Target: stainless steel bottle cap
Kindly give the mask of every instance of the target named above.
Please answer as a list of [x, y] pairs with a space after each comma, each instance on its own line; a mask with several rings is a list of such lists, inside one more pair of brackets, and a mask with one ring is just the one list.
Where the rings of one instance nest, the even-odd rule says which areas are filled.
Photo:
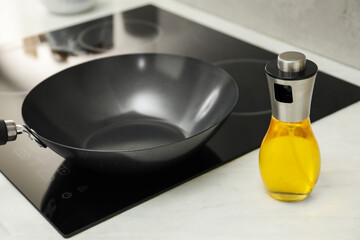
[[305, 69], [306, 61], [306, 57], [303, 53], [292, 51], [288, 51], [290, 52], [285, 52], [278, 55], [277, 61], [277, 65], [278, 69], [284, 72], [299, 72]]
[[299, 122], [309, 117], [313, 89], [316, 75], [318, 69], [316, 64], [310, 60], [306, 60], [305, 55], [301, 53], [291, 51], [293, 52], [285, 52], [280, 54], [277, 59], [275, 59], [267, 63], [265, 67], [269, 87], [272, 110], [272, 115], [277, 119], [284, 122]]

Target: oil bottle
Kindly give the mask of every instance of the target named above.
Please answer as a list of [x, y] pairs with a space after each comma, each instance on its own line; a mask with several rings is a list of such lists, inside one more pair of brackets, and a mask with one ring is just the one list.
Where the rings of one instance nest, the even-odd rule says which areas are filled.
[[276, 59], [267, 63], [265, 69], [270, 93], [272, 112], [270, 124], [267, 132], [261, 144], [259, 158], [259, 164], [261, 176], [269, 195], [278, 200], [285, 201], [299, 201], [305, 199], [312, 191], [317, 181], [320, 170], [320, 153], [318, 145], [312, 130], [309, 117], [313, 88], [318, 68], [314, 62], [307, 60], [304, 54], [297, 52], [284, 52]]

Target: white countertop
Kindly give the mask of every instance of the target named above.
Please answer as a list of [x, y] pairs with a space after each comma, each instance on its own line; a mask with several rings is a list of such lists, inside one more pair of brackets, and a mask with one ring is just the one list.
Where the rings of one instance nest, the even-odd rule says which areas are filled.
[[[321, 175], [315, 189], [308, 199], [295, 203], [286, 203], [277, 201], [268, 196], [263, 186], [258, 168], [258, 149], [210, 172], [190, 181], [75, 236], [72, 239], [232, 239], [360, 239], [360, 155], [358, 151], [360, 144], [360, 101], [352, 105], [314, 123], [313, 129], [320, 146], [322, 161]], [[360, 86], [360, 71], [338, 63], [225, 21], [214, 16], [204, 13], [172, 0], [145, 1], [141, 0], [103, 0], [90, 12], [72, 16], [62, 16], [49, 14], [39, 1], [15, 0], [0, 0], [0, 44], [17, 40], [23, 37], [75, 24], [93, 18], [107, 15], [112, 12], [129, 9], [151, 2], [164, 9], [269, 50], [279, 52], [291, 49], [301, 51], [318, 64], [320, 70]], [[20, 193], [0, 173], [0, 240], [38, 239], [63, 239], [56, 231]]]

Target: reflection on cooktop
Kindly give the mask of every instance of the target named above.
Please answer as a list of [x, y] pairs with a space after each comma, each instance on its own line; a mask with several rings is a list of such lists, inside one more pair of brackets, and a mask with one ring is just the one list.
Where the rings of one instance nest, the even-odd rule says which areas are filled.
[[161, 31], [156, 24], [147, 21], [132, 19], [126, 19], [119, 21], [114, 21], [102, 22], [89, 27], [80, 32], [77, 41], [82, 49], [90, 52], [99, 53], [107, 51], [114, 48], [118, 51], [126, 52], [132, 49], [135, 50], [139, 50], [149, 45], [159, 37]]
[[[41, 149], [33, 142], [21, 135], [16, 141], [0, 148], [1, 159], [0, 170], [14, 185], [64, 237], [69, 237], [133, 207], [186, 181], [215, 168], [259, 147], [268, 127], [271, 115], [268, 88], [264, 70], [265, 62], [277, 58], [275, 54], [177, 16], [153, 6], [145, 6], [136, 9], [35, 36], [29, 37], [20, 41], [20, 45], [0, 47], [0, 110], [4, 118], [13, 119], [21, 123], [21, 105], [27, 91], [47, 77], [63, 69], [85, 61], [116, 54], [148, 52], [178, 54], [192, 57], [216, 64], [229, 73], [237, 81], [240, 97], [234, 111], [203, 149], [179, 162], [160, 171], [147, 174], [125, 174], [103, 169], [96, 171], [87, 169], [71, 160], [64, 160], [49, 149]], [[314, 90], [310, 117], [312, 122], [360, 100], [360, 88], [320, 72], [317, 77]]]
[[264, 72], [266, 61], [259, 59], [233, 59], [229, 60], [226, 60], [214, 63], [216, 65], [222, 68], [226, 71], [235, 79], [239, 89], [239, 97], [238, 102], [233, 112], [233, 115], [256, 115], [267, 114], [271, 113], [271, 107], [269, 99], [270, 98], [266, 78]]
[[[42, 199], [40, 210], [64, 235], [71, 235], [82, 230], [85, 227], [101, 220], [122, 212], [139, 203], [201, 174], [220, 165], [223, 161], [210, 149], [205, 147], [201, 150], [184, 161], [166, 169], [166, 171], [159, 171], [148, 174], [121, 175], [105, 172], [96, 172], [74, 165], [73, 161], [67, 160], [62, 163], [54, 176], [54, 180], [52, 181]], [[73, 216], [83, 216], [80, 218]]]

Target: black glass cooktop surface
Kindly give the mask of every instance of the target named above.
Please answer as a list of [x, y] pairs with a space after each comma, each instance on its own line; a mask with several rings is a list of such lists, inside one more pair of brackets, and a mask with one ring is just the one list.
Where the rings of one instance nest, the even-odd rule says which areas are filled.
[[[237, 82], [239, 89], [239, 100], [233, 112], [216, 135], [211, 138], [207, 145], [192, 155], [173, 165], [155, 172], [128, 175], [103, 169], [97, 171], [75, 165], [73, 161], [63, 159], [48, 149], [42, 149], [24, 136], [19, 136], [16, 142], [12, 142], [0, 147], [0, 170], [8, 179], [59, 232], [63, 237], [69, 237], [133, 207], [180, 184], [215, 168], [259, 147], [269, 124], [271, 113], [268, 89], [264, 71], [265, 62], [277, 58], [275, 54], [190, 21], [150, 5], [125, 12], [112, 15], [63, 29], [34, 36], [0, 47], [0, 109], [2, 117], [23, 123], [20, 111], [22, 102], [27, 92], [39, 82], [55, 72], [76, 64], [96, 58], [118, 54], [150, 52], [179, 54], [196, 58], [216, 64], [226, 70]], [[341, 80], [320, 72], [317, 77], [312, 102], [311, 120], [315, 121], [360, 100], [360, 88]]]

